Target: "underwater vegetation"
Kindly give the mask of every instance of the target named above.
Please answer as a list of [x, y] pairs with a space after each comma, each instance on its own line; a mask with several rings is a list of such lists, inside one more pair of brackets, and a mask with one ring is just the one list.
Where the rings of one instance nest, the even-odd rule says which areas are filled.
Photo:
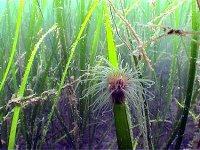
[[0, 116], [0, 149], [151, 149], [200, 149], [200, 62], [199, 58], [200, 32], [200, 0], [194, 0], [83, 0], [1, 0], [0, 5]]

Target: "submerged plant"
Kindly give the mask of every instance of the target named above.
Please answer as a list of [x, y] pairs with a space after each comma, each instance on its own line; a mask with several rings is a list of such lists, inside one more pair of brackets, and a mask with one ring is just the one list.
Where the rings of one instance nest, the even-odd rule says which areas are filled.
[[144, 100], [142, 94], [147, 96], [149, 92], [143, 87], [150, 87], [153, 82], [146, 79], [142, 79], [138, 77], [138, 71], [130, 69], [127, 63], [124, 67], [122, 62], [118, 69], [112, 68], [110, 63], [106, 61], [105, 65], [99, 65], [89, 70], [90, 76], [89, 80], [90, 80], [95, 84], [88, 88], [86, 96], [91, 95], [95, 98], [96, 97], [94, 101], [91, 106], [93, 111], [98, 115], [109, 108], [111, 106], [113, 106], [113, 110], [114, 116], [117, 139], [119, 149], [129, 148], [133, 148], [132, 145], [132, 132], [130, 124], [131, 119], [129, 109], [134, 109], [135, 114], [140, 128], [140, 132], [143, 137], [144, 141], [144, 146], [148, 149], [146, 121], [144, 113]]
[[[55, 30], [56, 30], [57, 26], [55, 25], [54, 25], [43, 35], [35, 45], [35, 46], [32, 52], [27, 65], [24, 75], [22, 79], [21, 85], [17, 94], [17, 97], [20, 99], [22, 99], [24, 96], [25, 91], [27, 82], [28, 81], [28, 77], [30, 73], [32, 65], [38, 49], [39, 49], [39, 47], [47, 35]], [[9, 140], [8, 149], [14, 149], [16, 138], [17, 131], [18, 121], [20, 115], [21, 107], [19, 106], [15, 106], [13, 109], [14, 111], [11, 126]]]
[[104, 23], [106, 34], [107, 47], [107, 51], [108, 59], [107, 64], [100, 66], [95, 67], [91, 70], [93, 83], [93, 86], [88, 89], [88, 94], [85, 95], [92, 94], [90, 95], [99, 97], [94, 101], [93, 106], [94, 111], [98, 111], [98, 113], [110, 106], [113, 106], [113, 110], [118, 147], [120, 149], [134, 149], [133, 143], [132, 136], [131, 121], [129, 109], [129, 104], [133, 108], [135, 108], [136, 116], [137, 116], [140, 127], [141, 134], [143, 135], [145, 148], [149, 149], [147, 137], [146, 121], [145, 118], [143, 95], [144, 90], [142, 85], [144, 85], [141, 79], [138, 78], [138, 72], [133, 70], [129, 69], [128, 65], [124, 66], [118, 64], [117, 51], [111, 23], [110, 16], [107, 4], [105, 0], [103, 1], [104, 19]]
[[[180, 148], [185, 130], [190, 108], [192, 97], [194, 84], [196, 71], [196, 63], [197, 63], [199, 47], [197, 42], [194, 41], [198, 41], [199, 37], [198, 35], [193, 35], [192, 38], [191, 45], [190, 62], [189, 67], [188, 82], [186, 96], [184, 104], [184, 106], [182, 114], [180, 121], [180, 125], [178, 130], [176, 143], [175, 147], [176, 149], [180, 149]], [[197, 1], [193, 0], [192, 3], [192, 29], [195, 31], [199, 31], [200, 29], [200, 21], [198, 20], [200, 13], [200, 12], [197, 8]]]

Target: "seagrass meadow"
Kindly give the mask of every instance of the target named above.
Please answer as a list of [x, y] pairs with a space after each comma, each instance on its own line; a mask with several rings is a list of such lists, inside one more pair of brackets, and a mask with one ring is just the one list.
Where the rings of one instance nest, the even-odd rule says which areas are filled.
[[194, 0], [0, 0], [0, 149], [42, 149], [78, 149], [143, 149], [147, 150], [166, 149], [200, 149], [200, 59], [198, 53], [200, 49], [200, 0]]

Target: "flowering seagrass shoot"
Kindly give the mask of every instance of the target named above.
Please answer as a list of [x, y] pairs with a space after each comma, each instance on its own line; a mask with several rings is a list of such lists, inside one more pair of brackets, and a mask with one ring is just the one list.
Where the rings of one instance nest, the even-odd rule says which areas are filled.
[[200, 0], [0, 0], [0, 149], [38, 150], [55, 149], [79, 150], [83, 149], [94, 150], [116, 149], [125, 150], [131, 150], [142, 149], [147, 150], [168, 149], [200, 149], [200, 61], [199, 57], [200, 39]]

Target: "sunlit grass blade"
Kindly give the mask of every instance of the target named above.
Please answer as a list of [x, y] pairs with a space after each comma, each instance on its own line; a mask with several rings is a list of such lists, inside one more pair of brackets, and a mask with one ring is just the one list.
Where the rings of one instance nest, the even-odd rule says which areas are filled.
[[109, 13], [106, 2], [105, 1], [105, 0], [104, 1], [104, 12], [105, 22], [104, 20], [105, 24], [106, 34], [107, 45], [108, 51], [107, 49], [108, 55], [108, 57], [110, 62], [112, 66], [113, 67], [117, 69], [118, 67], [117, 53], [116, 46], [114, 42], [114, 37], [112, 29], [111, 24]]
[[[36, 45], [35, 45], [30, 57], [27, 65], [25, 71], [20, 87], [18, 92], [17, 95], [18, 98], [22, 98], [24, 95], [24, 94], [26, 87], [30, 71], [33, 64], [34, 59], [38, 49], [41, 44], [46, 36], [57, 28], [57, 26], [55, 25], [47, 31], [40, 39]], [[20, 106], [15, 106], [14, 108], [14, 112], [11, 126], [9, 140], [8, 149], [14, 149], [16, 137], [17, 126], [18, 124], [18, 120], [21, 108]]]
[[19, 34], [22, 21], [23, 10], [24, 6], [24, 0], [20, 0], [19, 3], [18, 15], [16, 25], [15, 34], [12, 47], [11, 52], [9, 59], [9, 61], [2, 79], [0, 85], [0, 92], [1, 92], [3, 88], [7, 78], [8, 74], [13, 63], [14, 57], [15, 57], [16, 49], [18, 41]]
[[[191, 25], [194, 17], [190, 13], [192, 6], [192, 0], [132, 0], [31, 0], [2, 0], [0, 6], [0, 149], [6, 149], [9, 143], [9, 148], [30, 149], [50, 149], [55, 148], [59, 145], [68, 149], [80, 149], [84, 148], [111, 149], [132, 147], [129, 149], [162, 149], [162, 143], [164, 138], [164, 148], [174, 148], [180, 130], [180, 122], [183, 111], [185, 98], [189, 85], [188, 74], [191, 61], [191, 51], [195, 42], [199, 44], [194, 35], [200, 35]], [[197, 58], [196, 73], [188, 117], [187, 124], [196, 124], [199, 118], [196, 108], [198, 104], [200, 84], [200, 62]], [[181, 148], [188, 148], [188, 132], [191, 138], [195, 136], [194, 128], [190, 129], [186, 126]], [[54, 24], [58, 27], [46, 36], [36, 51], [37, 44], [43, 36]], [[195, 22], [199, 22], [198, 13]], [[152, 81], [146, 84], [146, 78]], [[22, 11], [19, 7], [24, 2]], [[165, 125], [170, 127], [166, 132]], [[114, 139], [110, 140], [111, 135]]]
[[101, 39], [100, 40], [101, 36], [100, 38], [101, 34], [101, 30], [103, 22], [103, 10], [102, 6], [104, 5], [101, 5], [101, 6], [98, 11], [99, 11], [97, 17], [96, 25], [96, 29], [94, 33], [94, 37], [93, 39], [91, 48], [90, 53], [90, 64], [93, 65], [94, 65], [94, 62], [98, 47], [98, 43]]
[[71, 48], [68, 59], [67, 59], [64, 71], [62, 75], [61, 81], [58, 88], [58, 92], [56, 94], [55, 100], [50, 113], [48, 116], [48, 120], [45, 127], [44, 128], [42, 140], [43, 143], [44, 141], [44, 137], [45, 137], [48, 130], [48, 127], [53, 116], [57, 102], [61, 93], [62, 89], [62, 88], [64, 85], [67, 74], [69, 67], [74, 55], [75, 51], [76, 48], [78, 43], [80, 40], [85, 28], [86, 28], [87, 25], [93, 12], [97, 6], [99, 1], [100, 0], [94, 0], [89, 10], [88, 11], [86, 16], [82, 24], [81, 23], [81, 27], [75, 40], [71, 47]]
[[[130, 117], [128, 106], [125, 102], [120, 103], [116, 103], [114, 102], [113, 110], [115, 123], [116, 132], [118, 147], [120, 149], [133, 149], [132, 135]], [[103, 2], [104, 7], [104, 11], [105, 27], [106, 33], [107, 47], [108, 59], [111, 65], [113, 65], [109, 67], [116, 69], [117, 71], [119, 68], [119, 66], [117, 56], [117, 51], [116, 46], [114, 42], [114, 37], [109, 14], [108, 7], [105, 0]], [[113, 101], [117, 101], [114, 97], [113, 100]], [[125, 96], [124, 99], [121, 101], [125, 101]], [[115, 74], [115, 72], [112, 73]], [[122, 125], [123, 123], [123, 127]]]

